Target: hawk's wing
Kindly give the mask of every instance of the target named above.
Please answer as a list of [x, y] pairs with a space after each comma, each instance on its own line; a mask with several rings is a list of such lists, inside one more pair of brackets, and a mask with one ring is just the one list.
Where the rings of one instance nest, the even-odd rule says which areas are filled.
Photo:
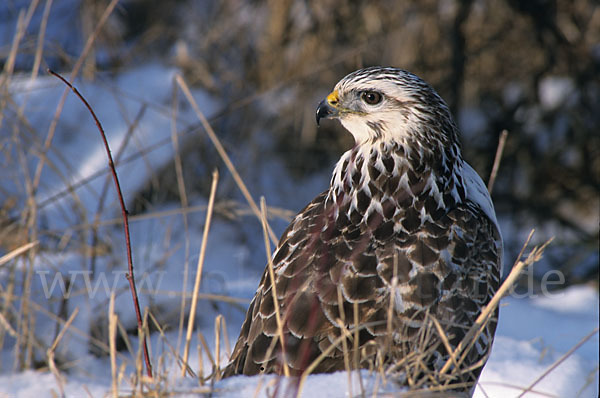
[[[274, 254], [275, 285], [283, 325], [285, 356], [291, 374], [299, 374], [335, 342], [336, 346], [328, 352], [313, 372], [329, 372], [344, 369], [343, 346], [338, 338], [342, 335], [341, 324], [354, 334], [355, 317], [358, 327], [361, 367], [373, 364], [378, 355], [383, 364], [392, 365], [405, 362], [401, 371], [411, 368], [406, 359], [412, 356], [426, 366], [439, 369], [448, 356], [429, 318], [434, 317], [442, 326], [453, 349], [457, 345], [498, 286], [500, 238], [494, 223], [474, 204], [468, 201], [452, 209], [432, 213], [426, 221], [421, 224], [419, 213], [412, 207], [403, 209], [388, 199], [376, 207], [379, 211], [366, 212], [357, 204], [364, 217], [347, 204], [339, 207], [329, 198], [327, 190], [313, 200], [293, 221], [284, 233]], [[224, 377], [236, 374], [281, 373], [281, 346], [277, 339], [277, 325], [268, 269], [264, 273], [255, 296], [250, 305], [229, 365], [224, 372]], [[495, 325], [493, 321], [472, 350], [468, 363], [473, 364], [489, 351]], [[481, 368], [469, 370], [465, 381], [476, 379]], [[346, 345], [350, 350], [354, 343], [349, 339]]]

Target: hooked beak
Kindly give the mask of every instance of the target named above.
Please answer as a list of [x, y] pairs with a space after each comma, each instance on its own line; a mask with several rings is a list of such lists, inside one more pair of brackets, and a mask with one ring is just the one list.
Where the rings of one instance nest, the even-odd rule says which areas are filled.
[[316, 112], [316, 120], [318, 127], [320, 124], [321, 119], [333, 118], [339, 116], [339, 111], [337, 107], [339, 101], [337, 89], [327, 96], [318, 106]]

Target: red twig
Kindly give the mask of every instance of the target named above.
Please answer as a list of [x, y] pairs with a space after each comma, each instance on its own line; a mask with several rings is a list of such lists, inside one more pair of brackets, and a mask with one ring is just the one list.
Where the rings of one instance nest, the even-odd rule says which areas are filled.
[[[104, 144], [108, 159], [109, 166], [117, 192], [122, 212], [122, 216], [124, 221], [124, 230], [126, 242], [128, 267], [128, 273], [125, 275], [129, 283], [135, 309], [138, 327], [138, 332], [141, 336], [143, 326], [141, 314], [134, 277], [128, 217], [128, 212], [125, 205], [122, 193], [110, 149], [106, 136], [101, 124], [91, 106], [75, 87], [59, 74], [49, 69], [48, 73], [53, 75], [58, 78], [71, 89], [84, 104], [92, 116], [101, 135]], [[142, 340], [143, 346], [143, 351], [146, 367], [148, 377], [152, 378], [152, 369], [148, 353], [146, 337], [144, 336]]]

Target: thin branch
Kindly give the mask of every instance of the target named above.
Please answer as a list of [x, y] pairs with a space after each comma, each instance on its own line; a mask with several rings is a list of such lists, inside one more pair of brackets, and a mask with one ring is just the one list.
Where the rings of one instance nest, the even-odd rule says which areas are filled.
[[489, 193], [492, 193], [493, 188], [497, 175], [501, 159], [505, 144], [507, 138], [508, 132], [507, 130], [503, 130], [500, 136], [494, 161], [487, 188]]
[[35, 246], [40, 242], [38, 241], [34, 241], [36, 242], [32, 242], [25, 244], [18, 248], [13, 250], [0, 258], [0, 266], [8, 262], [14, 258], [27, 251]]
[[114, 311], [115, 301], [115, 294], [116, 293], [112, 292], [110, 297], [109, 306], [109, 336], [110, 358], [111, 369], [112, 391], [112, 395], [114, 398], [118, 398], [118, 385], [119, 385], [117, 377], [116, 348], [117, 326], [117, 316]]
[[[102, 187], [102, 189], [99, 198], [98, 204], [92, 225], [91, 224], [92, 236], [90, 246], [90, 269], [92, 278], [95, 278], [95, 267], [97, 255], [94, 249], [97, 245], [100, 226], [99, 224], [101, 215], [104, 209], [105, 201], [107, 196], [106, 194], [110, 185], [110, 177], [107, 175]], [[120, 164], [120, 160], [125, 151], [131, 137], [145, 113], [146, 107], [144, 103], [140, 109], [133, 122], [128, 128], [127, 132], [125, 133], [125, 137], [119, 148], [115, 157], [115, 164]]]
[[2, 73], [0, 75], [0, 88], [7, 84], [14, 71], [15, 62], [21, 41], [25, 35], [28, 26], [40, 0], [34, 0], [30, 2], [26, 14], [22, 8], [19, 14], [17, 21], [16, 30], [8, 57], [4, 65]]
[[208, 236], [212, 217], [214, 202], [219, 174], [216, 168], [213, 172], [213, 176], [208, 206], [204, 228], [202, 241], [198, 260], [192, 299], [190, 309], [190, 314], [188, 320], [186, 339], [184, 349], [183, 360], [184, 366], [182, 369], [182, 377], [185, 376], [189, 353], [189, 349], [192, 335], [198, 297], [199, 288], [201, 280]]
[[185, 367], [188, 373], [194, 378], [198, 377], [188, 364], [183, 364], [182, 358], [179, 354], [177, 349], [170, 343], [165, 334], [164, 326], [163, 328], [152, 312], [148, 311], [148, 315], [154, 326], [158, 331], [160, 335], [162, 341], [166, 346], [169, 350], [172, 356], [180, 366]]
[[[208, 205], [198, 205], [185, 208], [177, 208], [166, 210], [150, 212], [129, 217], [129, 222], [137, 222], [154, 219], [169, 217], [177, 215], [206, 211]], [[253, 215], [251, 210], [235, 200], [222, 200], [215, 203], [215, 213], [223, 215], [228, 218], [243, 217]], [[271, 218], [278, 218], [290, 222], [297, 212], [279, 207], [268, 206], [268, 213]], [[46, 230], [45, 233], [59, 235], [89, 228], [93, 224], [87, 223], [71, 225], [66, 229]], [[94, 224], [100, 227], [111, 225], [119, 225], [123, 222], [122, 218], [113, 218], [99, 221]]]
[[[133, 264], [131, 248], [131, 243], [128, 218], [128, 212], [126, 208], [110, 149], [105, 133], [101, 124], [91, 106], [87, 101], [72, 84], [65, 79], [59, 74], [49, 69], [48, 72], [58, 78], [71, 89], [84, 104], [90, 113], [101, 135], [107, 155], [109, 167], [111, 171], [115, 185], [122, 212], [122, 216], [124, 221], [124, 231], [126, 243], [128, 268], [128, 272], [125, 277], [128, 279], [133, 300], [137, 321], [138, 329], [138, 333], [142, 338], [142, 320], [135, 282], [133, 268]], [[148, 348], [145, 336], [142, 339], [144, 358], [148, 377], [152, 379], [152, 369], [148, 354]]]
[[55, 377], [59, 388], [61, 392], [61, 396], [65, 396], [64, 391], [64, 387], [65, 381], [63, 376], [59, 372], [54, 359], [55, 357], [55, 351], [59, 343], [62, 339], [75, 318], [79, 312], [79, 308], [77, 307], [66, 322], [58, 335], [55, 339], [50, 348], [47, 350], [48, 364], [51, 371]]
[[[60, 116], [69, 90], [65, 90], [60, 100], [50, 125], [38, 163], [34, 174], [33, 183], [33, 191], [36, 192], [40, 181], [42, 171], [46, 161], [46, 153], [49, 149], [53, 139], [58, 122]], [[106, 8], [99, 21], [93, 33], [86, 41], [84, 48], [71, 72], [70, 81], [73, 82], [77, 76], [82, 65], [91, 50], [94, 43], [101, 30], [119, 1], [120, 0], [113, 0]]]
[[[176, 75], [175, 79], [189, 102], [209, 137], [226, 166], [232, 175], [235, 181], [257, 218], [261, 221], [261, 214], [259, 208], [250, 193], [238, 172], [211, 126], [199, 107], [192, 95], [187, 84], [180, 75]], [[274, 244], [277, 244], [277, 238], [268, 224], [267, 223], [267, 228], [270, 238]]]
[[[174, 164], [175, 168], [180, 201], [182, 208], [188, 208], [188, 199], [185, 184], [179, 141], [179, 137], [177, 129], [178, 100], [177, 93], [177, 87], [173, 81], [172, 90], [171, 134], [171, 138], [174, 155]], [[182, 218], [184, 230], [184, 265], [182, 285], [182, 290], [187, 291], [189, 272], [189, 267], [190, 239], [188, 218], [187, 213], [182, 213]], [[184, 329], [185, 317], [185, 310], [186, 300], [185, 295], [182, 295], [180, 306], [179, 322], [177, 340], [177, 353], [179, 350]]]
[[[482, 383], [478, 383], [480, 389], [482, 384], [500, 386], [506, 388], [513, 389], [521, 391], [523, 390], [523, 387], [518, 385], [502, 382], [492, 381], [486, 381]], [[553, 398], [560, 398], [560, 396], [546, 392], [537, 390], [530, 390], [531, 393], [544, 397]]]
[[533, 387], [537, 384], [543, 379], [579, 348], [599, 331], [599, 328], [596, 328], [583, 338], [574, 346], [567, 352], [556, 361], [522, 392], [517, 398], [521, 398], [528, 392], [532, 391]]
[[[305, 369], [303, 371], [298, 382], [297, 392], [297, 396], [300, 396], [302, 390], [307, 378], [317, 367], [323, 360], [327, 358], [334, 349], [337, 349], [344, 339], [350, 338], [349, 336], [342, 332], [335, 340], [331, 341], [331, 343], [326, 349], [322, 351], [320, 355], [311, 362], [309, 366]], [[356, 324], [355, 326], [359, 331], [371, 326], [378, 326], [380, 322], [367, 322], [357, 326]], [[348, 333], [355, 332], [353, 331]]]
[[281, 347], [281, 361], [283, 365], [284, 376], [289, 377], [290, 375], [289, 369], [287, 361], [283, 328], [283, 322], [281, 318], [279, 301], [277, 293], [276, 280], [275, 280], [273, 260], [267, 232], [269, 232], [266, 213], [266, 205], [265, 198], [261, 197], [260, 203], [261, 209], [261, 217], [264, 241], [268, 263], [268, 270], [271, 286], [271, 290], [275, 312], [277, 328], [277, 335], [280, 341]]
[[[554, 239], [552, 238], [540, 246], [536, 246], [523, 262], [518, 257], [509, 275], [480, 314], [454, 351], [450, 356], [440, 371], [442, 375], [448, 371], [455, 362], [455, 358], [459, 358], [458, 365], [460, 366], [463, 361], [481, 333], [506, 292], [512, 287], [514, 283], [521, 275], [522, 270], [540, 259], [545, 248]], [[532, 229], [523, 247], [524, 248], [528, 245], [533, 235], [534, 231]]]
[[[218, 381], [221, 379], [220, 368], [220, 342], [221, 330], [224, 329], [222, 325], [225, 318], [220, 314], [215, 318], [214, 328], [215, 338], [215, 365], [212, 382]], [[224, 330], [224, 334], [227, 334], [226, 330]]]
[[44, 40], [45, 36], [48, 19], [53, 0], [46, 0], [43, 12], [42, 20], [40, 25], [35, 54], [33, 68], [32, 66], [31, 80], [35, 80], [37, 77], [39, 69], [41, 62], [44, 44]]

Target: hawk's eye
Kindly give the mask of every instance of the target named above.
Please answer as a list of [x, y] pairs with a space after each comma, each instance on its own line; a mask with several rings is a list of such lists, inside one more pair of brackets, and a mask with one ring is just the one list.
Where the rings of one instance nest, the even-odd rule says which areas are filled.
[[382, 100], [382, 96], [379, 92], [373, 91], [365, 91], [361, 93], [361, 97], [363, 101], [370, 105], [375, 105], [381, 102]]

